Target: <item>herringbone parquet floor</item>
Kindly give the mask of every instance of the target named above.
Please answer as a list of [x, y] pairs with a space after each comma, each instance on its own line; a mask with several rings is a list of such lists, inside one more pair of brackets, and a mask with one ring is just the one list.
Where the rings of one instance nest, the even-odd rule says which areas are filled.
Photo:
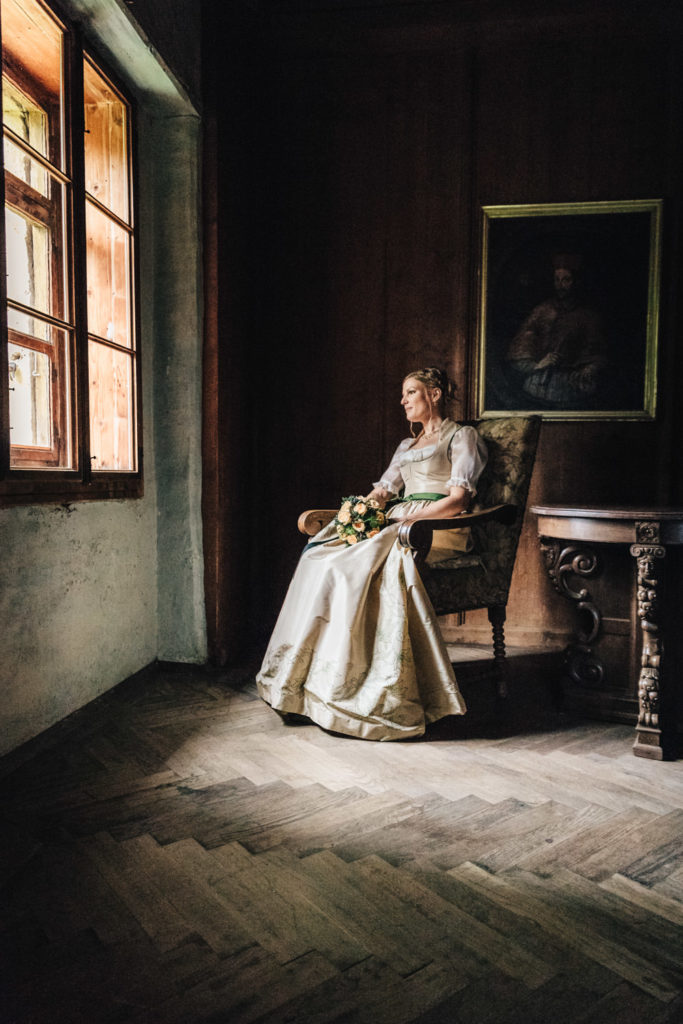
[[[129, 681], [4, 763], [0, 785], [4, 840], [2, 878], [2, 1024], [195, 1024], [307, 1023], [470, 1024], [676, 1024], [683, 1020], [683, 762], [654, 763], [631, 756], [632, 731], [625, 726], [565, 721], [547, 705], [534, 717], [524, 678], [517, 678], [507, 708], [496, 726], [491, 710], [436, 725], [426, 741], [377, 745], [330, 735], [309, 724], [290, 728], [257, 699], [253, 687], [239, 678], [158, 668]], [[475, 708], [488, 685], [474, 679], [466, 695]]]

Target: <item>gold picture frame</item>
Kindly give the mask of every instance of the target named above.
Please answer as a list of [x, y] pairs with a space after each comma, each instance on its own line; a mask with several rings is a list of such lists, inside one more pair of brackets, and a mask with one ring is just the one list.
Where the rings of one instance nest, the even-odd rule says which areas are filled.
[[554, 420], [595, 419], [653, 420], [656, 415], [663, 200], [637, 200], [482, 207], [481, 261], [476, 389], [477, 418], [533, 413]]

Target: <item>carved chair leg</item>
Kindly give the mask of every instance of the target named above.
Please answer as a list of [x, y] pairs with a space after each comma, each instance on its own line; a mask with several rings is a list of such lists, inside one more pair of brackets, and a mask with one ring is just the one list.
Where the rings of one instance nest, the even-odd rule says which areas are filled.
[[498, 696], [502, 698], [507, 697], [508, 693], [507, 676], [507, 665], [504, 632], [504, 623], [506, 619], [506, 608], [504, 604], [488, 607], [488, 617], [492, 627], [493, 641], [493, 650], [496, 668], [497, 688]]

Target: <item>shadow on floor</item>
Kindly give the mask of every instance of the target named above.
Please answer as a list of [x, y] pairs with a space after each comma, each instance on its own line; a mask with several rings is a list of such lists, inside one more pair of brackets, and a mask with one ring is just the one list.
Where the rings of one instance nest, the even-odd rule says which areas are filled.
[[468, 708], [467, 715], [460, 717], [452, 716], [430, 726], [425, 737], [428, 741], [473, 738], [500, 738], [543, 731], [553, 731], [568, 728], [578, 720], [575, 716], [566, 714], [562, 709], [561, 656], [558, 652], [520, 651], [509, 650], [507, 660], [507, 696], [503, 698], [498, 695], [495, 665], [487, 649], [480, 657], [473, 656], [469, 647], [460, 659], [458, 649], [451, 647], [456, 678]]

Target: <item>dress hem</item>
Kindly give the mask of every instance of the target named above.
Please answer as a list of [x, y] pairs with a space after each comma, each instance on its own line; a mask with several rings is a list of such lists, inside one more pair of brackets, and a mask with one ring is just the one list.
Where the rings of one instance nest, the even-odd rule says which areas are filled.
[[440, 707], [425, 709], [423, 721], [403, 727], [398, 726], [388, 720], [374, 722], [367, 718], [360, 720], [346, 714], [338, 708], [331, 709], [323, 702], [308, 699], [305, 693], [301, 698], [294, 696], [289, 700], [280, 698], [277, 702], [271, 695], [269, 687], [257, 679], [257, 686], [260, 697], [275, 711], [282, 715], [292, 715], [303, 716], [319, 727], [329, 732], [353, 738], [374, 741], [393, 741], [416, 738], [425, 735], [426, 726], [449, 716], [463, 716], [467, 709], [462, 699]]

